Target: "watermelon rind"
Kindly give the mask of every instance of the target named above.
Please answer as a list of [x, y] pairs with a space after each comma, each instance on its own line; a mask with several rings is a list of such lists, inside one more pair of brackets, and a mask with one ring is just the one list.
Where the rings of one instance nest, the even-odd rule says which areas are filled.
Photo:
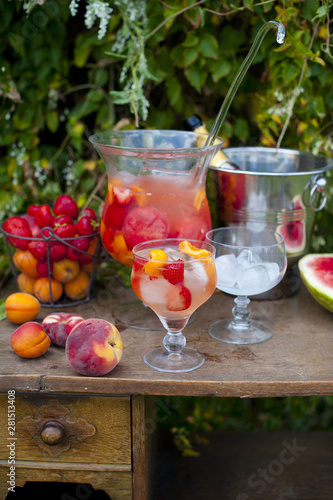
[[308, 290], [314, 299], [321, 305], [329, 311], [333, 312], [333, 288], [324, 284], [321, 280], [318, 279], [314, 270], [310, 266], [317, 258], [321, 258], [325, 257], [333, 260], [333, 254], [324, 253], [322, 254], [308, 254], [299, 260], [298, 266], [302, 280]]

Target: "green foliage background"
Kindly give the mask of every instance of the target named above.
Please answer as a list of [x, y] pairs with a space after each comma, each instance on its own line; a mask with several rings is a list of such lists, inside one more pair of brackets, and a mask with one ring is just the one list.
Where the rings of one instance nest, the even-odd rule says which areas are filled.
[[[88, 30], [85, 22], [86, 8], [98, 0], [79, 0], [77, 15], [70, 15], [70, 0], [0, 0], [0, 101], [0, 222], [12, 214], [23, 212], [31, 202], [50, 203], [61, 193], [70, 193], [77, 199], [81, 207], [88, 203], [98, 209], [102, 206], [106, 187], [104, 167], [88, 142], [88, 136], [97, 131], [118, 127], [183, 128], [183, 120], [194, 113], [199, 114], [210, 128], [236, 72], [249, 50], [256, 33], [264, 22], [275, 19], [285, 24], [287, 34], [285, 43], [280, 46], [275, 43], [274, 30], [267, 34], [253, 63], [240, 86], [221, 131], [227, 145], [246, 145], [281, 146], [333, 156], [333, 106], [333, 64], [331, 35], [333, 2], [326, 0], [273, 1], [237, 0], [167, 0], [112, 0], [108, 2], [113, 11], [104, 36], [99, 38], [98, 21]], [[320, 251], [333, 251], [333, 236], [331, 231], [333, 208], [333, 186], [329, 183], [329, 200], [324, 210], [319, 213], [313, 248]], [[201, 420], [213, 424], [214, 418], [208, 413], [201, 413]], [[197, 409], [193, 401], [186, 411], [193, 416]], [[189, 419], [188, 423], [195, 430], [196, 420]]]

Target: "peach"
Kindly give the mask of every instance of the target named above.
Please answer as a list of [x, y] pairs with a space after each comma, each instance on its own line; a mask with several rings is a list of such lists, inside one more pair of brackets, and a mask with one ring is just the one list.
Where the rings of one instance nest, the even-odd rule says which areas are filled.
[[22, 324], [26, 322], [34, 319], [38, 314], [40, 310], [40, 305], [39, 301], [35, 297], [28, 293], [20, 292], [9, 295], [5, 301], [5, 306], [6, 316], [9, 321], [15, 324]]
[[114, 369], [121, 359], [124, 349], [120, 334], [118, 330], [113, 324], [101, 319], [94, 318], [85, 320], [74, 327], [67, 339], [65, 349], [66, 357], [69, 363], [74, 370], [84, 375], [93, 376], [101, 376], [106, 374]]
[[76, 325], [82, 321], [84, 321], [84, 318], [74, 313], [69, 313], [61, 312], [59, 313], [53, 313], [46, 316], [42, 322], [42, 326], [44, 330], [49, 337], [51, 342], [59, 346], [64, 347], [68, 336]]
[[17, 355], [26, 358], [35, 358], [44, 354], [49, 348], [51, 341], [39, 323], [30, 321], [17, 328], [11, 336], [10, 341], [11, 346]]

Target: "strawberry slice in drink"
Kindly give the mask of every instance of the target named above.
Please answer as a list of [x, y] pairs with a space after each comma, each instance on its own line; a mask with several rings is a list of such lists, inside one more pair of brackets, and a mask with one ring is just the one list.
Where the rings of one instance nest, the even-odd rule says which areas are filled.
[[131, 190], [127, 188], [124, 188], [113, 186], [113, 194], [115, 199], [119, 205], [121, 205], [126, 206], [130, 204], [133, 199], [133, 194]]
[[167, 301], [167, 309], [170, 311], [183, 311], [187, 310], [190, 306], [192, 301], [191, 293], [189, 289], [183, 285], [175, 285], [171, 290], [168, 296]]
[[184, 279], [184, 261], [180, 259], [177, 259], [179, 260], [173, 262], [166, 265], [162, 272], [163, 277], [170, 283], [174, 285], [179, 284], [177, 283], [182, 283]]

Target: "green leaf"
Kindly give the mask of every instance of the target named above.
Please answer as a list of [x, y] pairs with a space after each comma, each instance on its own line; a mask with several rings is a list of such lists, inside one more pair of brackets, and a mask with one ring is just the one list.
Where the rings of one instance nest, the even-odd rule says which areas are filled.
[[46, 114], [46, 124], [48, 128], [51, 132], [56, 132], [59, 126], [59, 121], [58, 112], [54, 110]]
[[199, 54], [195, 48], [191, 47], [187, 49], [186, 48], [184, 55], [184, 59], [185, 67], [187, 67], [189, 66], [198, 58]]
[[203, 56], [210, 58], [217, 58], [218, 54], [218, 43], [215, 37], [209, 33], [205, 33], [200, 39], [199, 45], [199, 49]]
[[229, 74], [232, 68], [231, 64], [227, 61], [223, 60], [221, 62], [217, 64], [212, 74], [213, 81], [217, 83], [220, 79]]
[[292, 80], [298, 76], [300, 71], [299, 67], [295, 64], [291, 63], [289, 63], [284, 66], [284, 79], [287, 85]]
[[185, 69], [185, 75], [190, 84], [199, 92], [201, 91], [201, 72], [194, 68], [189, 68], [191, 69]]
[[165, 83], [167, 92], [171, 106], [175, 106], [180, 98], [181, 98], [182, 93], [182, 89], [180, 84], [177, 78], [173, 77], [174, 78], [167, 79]]
[[0, 300], [0, 321], [6, 318], [5, 302], [4, 300]]
[[199, 40], [199, 39], [196, 33], [198, 33], [194, 30], [192, 30], [188, 32], [186, 38], [182, 44], [185, 47], [192, 47], [198, 44]]
[[130, 101], [130, 97], [129, 92], [125, 91], [110, 91], [109, 93], [112, 98], [114, 104], [121, 104], [119, 105], [128, 104]]

